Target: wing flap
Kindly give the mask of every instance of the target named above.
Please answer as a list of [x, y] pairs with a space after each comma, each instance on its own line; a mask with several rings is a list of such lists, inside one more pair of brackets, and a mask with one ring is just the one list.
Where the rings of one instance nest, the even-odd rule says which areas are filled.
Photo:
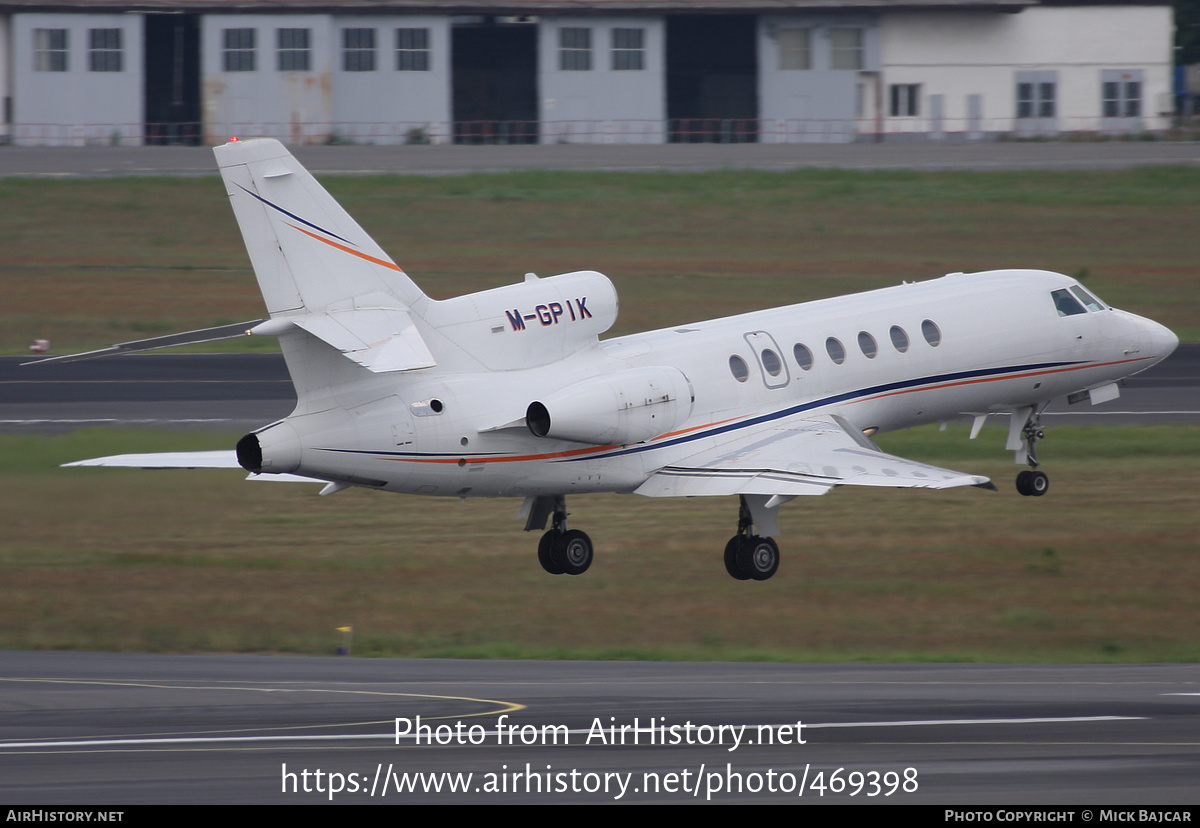
[[831, 415], [792, 421], [737, 437], [657, 471], [635, 492], [652, 497], [683, 496], [758, 495], [798, 496], [823, 494], [834, 486], [845, 485], [940, 489], [967, 486], [991, 486], [987, 477], [958, 472], [887, 454], [839, 416]]

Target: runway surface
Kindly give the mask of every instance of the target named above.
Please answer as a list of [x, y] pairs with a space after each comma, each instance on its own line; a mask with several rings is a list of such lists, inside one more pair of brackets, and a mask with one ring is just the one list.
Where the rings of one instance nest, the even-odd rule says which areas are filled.
[[[930, 141], [917, 143], [793, 144], [689, 144], [643, 145], [585, 144], [534, 146], [454, 146], [322, 146], [293, 148], [296, 156], [313, 174], [373, 174], [452, 175], [474, 172], [504, 172], [528, 169], [594, 171], [700, 171], [722, 169], [788, 170], [806, 168], [942, 170], [1085, 170], [1124, 169], [1145, 164], [1200, 164], [1200, 142], [998, 142], [976, 143]], [[64, 177], [146, 175], [216, 175], [216, 168], [210, 147], [0, 147], [0, 177]]]
[[[250, 430], [288, 415], [296, 400], [281, 355], [267, 354], [165, 355], [127, 355], [82, 362], [20, 367], [25, 357], [0, 357], [0, 431], [52, 432], [107, 425], [189, 427]], [[1107, 425], [1200, 422], [1200, 344], [1183, 344], [1168, 360], [1126, 381], [1119, 399], [1097, 406], [1056, 401], [1045, 415], [1049, 426], [1062, 423]]]
[[[401, 660], [235, 656], [173, 656], [37, 652], [0, 654], [0, 800], [10, 805], [181, 803], [592, 802], [672, 803], [705, 802], [1050, 805], [1196, 805], [1200, 754], [1200, 666], [822, 665]], [[417, 733], [417, 716], [430, 735], [396, 739], [397, 727]]]

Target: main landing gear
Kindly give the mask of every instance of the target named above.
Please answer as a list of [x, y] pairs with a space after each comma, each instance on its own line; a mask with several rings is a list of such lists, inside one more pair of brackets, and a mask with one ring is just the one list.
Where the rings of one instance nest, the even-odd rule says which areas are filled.
[[593, 560], [593, 547], [589, 535], [579, 530], [568, 530], [565, 497], [560, 496], [553, 499], [552, 528], [543, 534], [538, 544], [538, 560], [544, 570], [551, 574], [561, 574], [578, 575], [588, 570]]
[[[1045, 495], [1049, 487], [1048, 477], [1044, 472], [1037, 470], [1038, 462], [1036, 452], [1036, 443], [1046, 435], [1040, 424], [1040, 416], [1042, 409], [1034, 408], [1029, 411], [1019, 436], [1020, 444], [1015, 449], [1017, 462], [1026, 461], [1032, 469], [1021, 471], [1016, 478], [1016, 490], [1023, 496], [1039, 497]], [[1018, 417], [1018, 413], [1014, 412], [1014, 422]], [[1009, 430], [1015, 428], [1015, 421]], [[1013, 438], [1010, 433], [1010, 443]]]
[[737, 533], [727, 543], [724, 554], [725, 567], [729, 575], [738, 580], [766, 580], [772, 577], [778, 569], [780, 558], [779, 547], [771, 537], [762, 537], [752, 534], [753, 519], [745, 497], [741, 495]]

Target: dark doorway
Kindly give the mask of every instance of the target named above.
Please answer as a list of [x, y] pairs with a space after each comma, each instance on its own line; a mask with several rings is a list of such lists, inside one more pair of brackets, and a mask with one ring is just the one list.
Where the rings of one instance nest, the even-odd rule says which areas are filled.
[[669, 122], [669, 139], [673, 142], [753, 142], [757, 140], [758, 126], [756, 18], [752, 15], [675, 15], [667, 17], [666, 33], [667, 51], [667, 111]]
[[199, 16], [188, 14], [148, 14], [145, 18], [145, 143], [149, 145], [177, 144], [198, 145], [202, 140], [200, 91]]
[[452, 71], [454, 135], [456, 143], [538, 143], [537, 60], [537, 25], [529, 22], [509, 23], [489, 18], [476, 22], [455, 24], [452, 30]]

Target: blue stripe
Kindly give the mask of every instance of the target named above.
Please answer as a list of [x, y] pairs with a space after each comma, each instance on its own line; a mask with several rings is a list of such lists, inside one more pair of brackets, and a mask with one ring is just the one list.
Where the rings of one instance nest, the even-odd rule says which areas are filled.
[[[963, 380], [1038, 370], [1052, 369], [1088, 364], [1084, 362], [1065, 361], [973, 370], [893, 382], [869, 387], [799, 404], [770, 413], [664, 441], [621, 448], [607, 453], [556, 459], [551, 462], [575, 462], [618, 457], [679, 445], [717, 435], [752, 427], [827, 406], [881, 393]], [[329, 451], [390, 457], [479, 458], [483, 459], [494, 456], [511, 456], [498, 453], [457, 454], [410, 452], [394, 452], [342, 449], [323, 449]]]
[[967, 379], [1076, 365], [1082, 363], [1068, 362], [1055, 362], [958, 372], [930, 377], [893, 382], [835, 395], [822, 399], [800, 404], [771, 413], [697, 433], [681, 436], [667, 441], [624, 448], [607, 454], [576, 458], [564, 458], [554, 462], [571, 462], [624, 456], [676, 445], [766, 423], [822, 407], [890, 391]]
[[257, 194], [238, 184], [239, 188], [268, 206], [307, 226], [327, 235], [354, 246], [359, 246], [352, 242], [296, 215], [282, 208]]

